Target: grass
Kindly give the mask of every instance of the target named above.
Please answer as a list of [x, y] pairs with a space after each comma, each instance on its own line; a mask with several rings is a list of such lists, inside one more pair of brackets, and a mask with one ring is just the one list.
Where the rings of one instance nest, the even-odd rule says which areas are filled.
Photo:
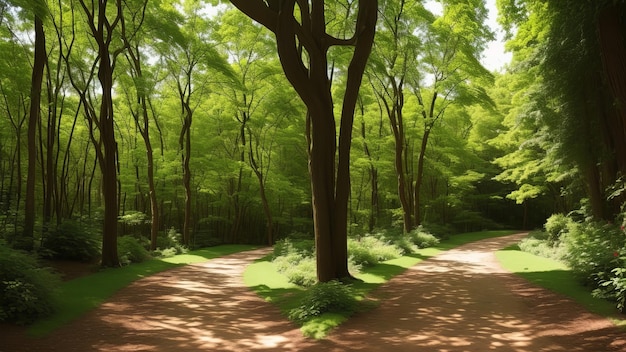
[[[364, 268], [360, 274], [355, 276], [363, 282], [356, 282], [352, 284], [356, 298], [362, 302], [362, 309], [371, 309], [377, 303], [365, 299], [372, 290], [393, 277], [424, 260], [445, 251], [461, 245], [483, 239], [502, 236], [515, 233], [515, 231], [483, 231], [452, 236], [435, 247], [422, 249], [415, 253], [383, 262], [371, 267]], [[306, 291], [302, 288], [288, 282], [286, 277], [276, 271], [268, 256], [249, 266], [244, 273], [244, 282], [266, 300], [277, 305], [286, 316], [290, 310], [297, 307]], [[327, 313], [305, 323], [301, 328], [302, 333], [306, 336], [318, 339], [325, 337], [331, 330], [347, 320], [348, 316], [335, 313]]]
[[626, 328], [626, 318], [618, 313], [614, 303], [603, 299], [593, 297], [588, 289], [581, 285], [574, 273], [564, 264], [558, 261], [538, 256], [525, 252], [520, 251], [518, 246], [511, 246], [496, 252], [496, 256], [505, 269], [512, 272], [537, 285], [570, 298], [586, 308], [589, 311], [608, 318], [612, 320], [616, 325]]
[[79, 278], [63, 283], [58, 294], [58, 306], [57, 313], [46, 319], [34, 323], [28, 330], [29, 335], [37, 337], [45, 336], [61, 326], [81, 316], [87, 312], [97, 307], [119, 290], [137, 280], [178, 266], [201, 262], [221, 256], [255, 248], [254, 246], [238, 245], [226, 245], [191, 251], [188, 253], [162, 259], [155, 259], [115, 269], [104, 269], [94, 274]]

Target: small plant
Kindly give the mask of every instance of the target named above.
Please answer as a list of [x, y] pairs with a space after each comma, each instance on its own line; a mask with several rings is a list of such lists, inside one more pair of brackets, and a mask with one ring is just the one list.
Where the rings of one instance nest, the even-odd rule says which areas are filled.
[[140, 240], [134, 237], [130, 236], [124, 236], [119, 238], [118, 237], [117, 245], [121, 263], [124, 265], [127, 265], [131, 263], [138, 263], [142, 262], [151, 258], [150, 253], [145, 249], [145, 244], [147, 244], [147, 239], [143, 245]]
[[54, 293], [60, 282], [59, 277], [48, 269], [40, 268], [35, 258], [23, 252], [8, 248], [4, 242], [0, 241], [0, 321], [13, 322], [24, 324], [30, 323], [39, 318], [51, 314], [55, 309]]
[[373, 236], [367, 236], [357, 239], [348, 239], [348, 252], [351, 259], [356, 265], [367, 266], [372, 266], [378, 264], [379, 262], [397, 258], [402, 255], [402, 250], [393, 244], [392, 244]]
[[358, 302], [353, 291], [350, 286], [347, 286], [337, 281], [332, 281], [324, 283], [318, 283], [308, 289], [300, 305], [289, 312], [290, 319], [302, 324], [312, 319], [325, 313], [342, 313], [349, 315], [355, 312], [357, 307]]
[[170, 253], [172, 248], [176, 254], [181, 254], [185, 253], [189, 250], [183, 245], [181, 243], [182, 234], [181, 234], [173, 228], [171, 228], [163, 235], [159, 235], [157, 238], [157, 248], [160, 248], [161, 254], [166, 253]]
[[419, 248], [425, 248], [432, 247], [440, 243], [439, 239], [425, 229], [421, 226], [409, 233], [409, 237], [414, 244]]
[[303, 243], [299, 241], [295, 242], [287, 239], [278, 242], [274, 248], [274, 257], [273, 262], [276, 267], [278, 272], [286, 276], [289, 282], [301, 286], [307, 287], [313, 285], [317, 281], [316, 272], [316, 263], [313, 254], [313, 249], [308, 249], [311, 244], [308, 240]]
[[520, 250], [539, 256], [556, 260], [563, 261], [567, 254], [567, 248], [562, 242], [552, 242], [548, 240], [548, 236], [546, 232], [538, 231], [533, 231], [519, 243]]

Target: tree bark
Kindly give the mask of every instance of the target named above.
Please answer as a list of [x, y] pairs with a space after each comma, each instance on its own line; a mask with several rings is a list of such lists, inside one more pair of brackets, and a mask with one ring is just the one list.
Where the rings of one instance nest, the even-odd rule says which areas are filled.
[[28, 123], [27, 141], [28, 145], [28, 162], [27, 175], [23, 237], [19, 240], [19, 246], [21, 249], [32, 250], [34, 243], [35, 202], [35, 186], [37, 153], [36, 144], [36, 133], [37, 125], [40, 120], [40, 112], [41, 90], [46, 59], [46, 53], [45, 36], [43, 24], [43, 20], [37, 15], [35, 15], [35, 51], [30, 94], [31, 98], [30, 111]]

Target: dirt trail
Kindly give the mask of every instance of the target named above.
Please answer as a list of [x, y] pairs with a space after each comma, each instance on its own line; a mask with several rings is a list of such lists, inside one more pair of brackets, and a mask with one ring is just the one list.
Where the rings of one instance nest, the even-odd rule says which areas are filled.
[[354, 317], [334, 331], [326, 340], [318, 341], [303, 338], [297, 327], [284, 319], [277, 309], [250, 292], [243, 284], [241, 274], [247, 264], [267, 253], [266, 249], [239, 253], [200, 264], [174, 269], [136, 282], [121, 291], [100, 307], [44, 339], [25, 340], [15, 336], [5, 339], [0, 331], [0, 351], [256, 351], [435, 351], [439, 352], [466, 351], [478, 352], [495, 351], [529, 352], [576, 351], [595, 352], [626, 351], [626, 332], [615, 327], [607, 320], [590, 313], [568, 299], [536, 287], [500, 268], [492, 252], [520, 240], [521, 234], [482, 241], [462, 246], [425, 261], [385, 284], [375, 291], [374, 295], [384, 299], [380, 307]]

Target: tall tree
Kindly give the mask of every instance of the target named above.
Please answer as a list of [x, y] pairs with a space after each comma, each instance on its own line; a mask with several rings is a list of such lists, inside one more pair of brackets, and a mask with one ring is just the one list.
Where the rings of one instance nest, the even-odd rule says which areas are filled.
[[87, 27], [97, 47], [97, 75], [100, 85], [101, 95], [99, 112], [89, 121], [94, 124], [98, 134], [91, 128], [89, 132], [94, 145], [98, 162], [102, 176], [102, 191], [104, 203], [104, 212], [102, 242], [102, 267], [115, 267], [120, 265], [117, 248], [117, 220], [119, 211], [118, 194], [118, 148], [115, 136], [114, 114], [113, 101], [114, 70], [118, 56], [126, 49], [123, 45], [117, 48], [112, 48], [112, 44], [117, 38], [116, 30], [125, 28], [124, 6], [122, 1], [99, 0], [95, 3], [89, 3], [84, 0], [79, 0], [82, 9], [87, 21]]
[[41, 9], [46, 7], [41, 0], [33, 3], [33, 10], [35, 34], [35, 46], [32, 75], [30, 96], [31, 98], [28, 125], [27, 142], [28, 140], [28, 162], [26, 192], [25, 205], [25, 214], [23, 238], [20, 242], [23, 248], [31, 250], [33, 248], [33, 244], [35, 216], [35, 186], [37, 155], [36, 138], [37, 127], [41, 119], [40, 108], [42, 84], [47, 55], [46, 52], [46, 44], [43, 20], [45, 13]]
[[625, 123], [623, 109], [623, 72], [626, 65], [623, 18], [626, 8], [621, 2], [604, 1], [575, 3], [559, 0], [553, 0], [545, 2], [532, 0], [519, 1], [501, 0], [498, 4], [503, 14], [500, 19], [507, 28], [520, 27], [516, 35], [509, 45], [518, 60], [514, 70], [537, 69], [537, 80], [528, 88], [533, 100], [542, 104], [527, 105], [520, 118], [536, 119], [549, 137], [550, 143], [546, 146], [564, 170], [577, 169], [590, 205], [590, 215], [597, 219], [611, 220], [620, 210], [624, 195], [612, 198], [610, 189], [626, 171]]
[[[365, 0], [344, 3], [349, 20], [357, 11], [356, 25], [350, 38], [338, 38], [327, 32], [326, 3], [321, 0], [286, 0], [265, 2], [261, 0], [230, 0], [236, 7], [274, 33], [276, 39], [278, 52], [285, 75], [307, 107], [310, 126], [309, 160], [312, 190], [318, 280], [322, 282], [350, 277], [347, 264], [347, 216], [350, 187], [350, 151], [355, 107], [362, 78], [373, 43], [377, 18], [378, 0]], [[354, 52], [347, 71], [347, 80], [340, 120], [339, 143], [337, 137], [328, 56], [329, 49], [334, 46], [354, 46]]]

